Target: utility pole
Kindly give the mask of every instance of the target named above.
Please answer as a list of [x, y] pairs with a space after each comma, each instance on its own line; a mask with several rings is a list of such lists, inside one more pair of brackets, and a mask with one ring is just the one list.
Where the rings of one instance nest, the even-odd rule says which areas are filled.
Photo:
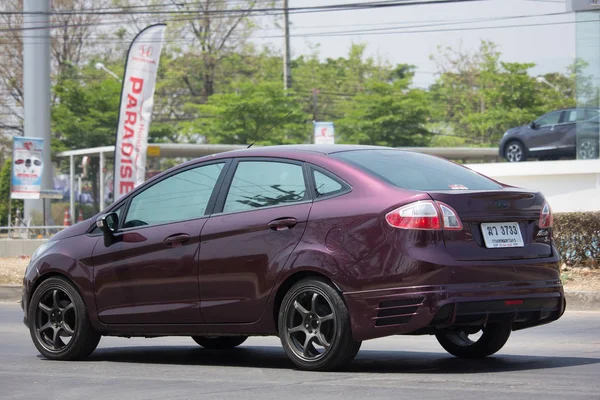
[[290, 65], [290, 42], [289, 23], [288, 4], [288, 0], [283, 0], [284, 18], [284, 36], [283, 59], [283, 68], [284, 90], [291, 88], [292, 84], [291, 72]]
[[313, 122], [319, 121], [318, 120], [317, 116], [318, 102], [318, 95], [320, 91], [318, 89], [314, 88], [313, 87], [312, 94], [312, 98], [313, 102], [312, 106], [313, 110]]
[[[51, 99], [50, 68], [50, 33], [49, 24], [50, 0], [23, 0], [24, 17], [23, 44], [23, 75], [24, 97], [24, 137], [39, 137], [44, 139], [43, 154], [42, 190], [52, 189], [52, 167], [50, 153], [50, 103]], [[30, 218], [34, 215], [40, 216], [44, 215], [44, 201], [49, 203], [49, 199], [40, 200], [24, 200], [24, 218]]]

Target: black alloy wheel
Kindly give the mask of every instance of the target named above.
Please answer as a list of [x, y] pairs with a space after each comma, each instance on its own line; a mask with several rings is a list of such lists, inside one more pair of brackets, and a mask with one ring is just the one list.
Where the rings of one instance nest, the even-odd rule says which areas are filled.
[[299, 282], [291, 288], [284, 298], [281, 305], [278, 322], [279, 333], [282, 344], [288, 356], [299, 368], [309, 370], [331, 370], [343, 367], [350, 363], [360, 348], [361, 342], [354, 340], [352, 336], [348, 311], [340, 295], [329, 283], [319, 279], [307, 279]]
[[30, 333], [34, 343], [39, 352], [47, 358], [55, 360], [72, 360], [85, 358], [94, 351], [101, 337], [91, 326], [83, 300], [75, 288], [67, 280], [57, 277], [53, 277], [42, 282], [33, 295], [28, 310]]
[[493, 354], [500, 350], [505, 344], [510, 336], [512, 330], [510, 324], [492, 323], [488, 323], [480, 329], [464, 328], [453, 328], [436, 333], [436, 338], [443, 348], [449, 353], [460, 358], [482, 358]]

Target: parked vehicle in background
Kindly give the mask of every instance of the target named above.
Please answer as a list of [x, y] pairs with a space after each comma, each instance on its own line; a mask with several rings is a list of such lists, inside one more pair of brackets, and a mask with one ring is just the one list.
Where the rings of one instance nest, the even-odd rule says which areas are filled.
[[557, 251], [552, 239], [553, 214], [541, 193], [505, 186], [464, 167], [433, 156], [379, 147], [298, 145], [259, 148], [216, 154], [182, 164], [154, 177], [109, 207], [104, 213], [61, 231], [35, 252], [25, 273], [22, 305], [33, 342], [42, 355], [53, 360], [82, 359], [94, 351], [102, 335], [147, 337], [171, 335], [188, 336], [204, 348], [223, 349], [239, 346], [251, 335], [278, 335], [289, 358], [301, 369], [328, 370], [343, 367], [355, 357], [363, 340], [399, 334], [434, 334], [445, 350], [460, 358], [486, 357], [502, 349], [513, 331], [551, 322], [563, 315], [565, 304]]
[[510, 129], [504, 135], [500, 142], [499, 151], [500, 156], [511, 162], [525, 161], [529, 158], [550, 159], [558, 159], [562, 157], [588, 159], [598, 159], [599, 134], [598, 117], [600, 113], [599, 108], [572, 108], [570, 109], [556, 110], [542, 116], [528, 125]]

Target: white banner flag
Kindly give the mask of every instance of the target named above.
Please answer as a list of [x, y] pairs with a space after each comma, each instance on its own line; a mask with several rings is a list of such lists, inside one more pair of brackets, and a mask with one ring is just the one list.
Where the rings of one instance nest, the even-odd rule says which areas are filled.
[[128, 52], [122, 90], [115, 150], [114, 195], [114, 202], [131, 191], [145, 180], [146, 159], [148, 133], [151, 120], [156, 78], [166, 25], [159, 24], [150, 26], [141, 31], [132, 42]]

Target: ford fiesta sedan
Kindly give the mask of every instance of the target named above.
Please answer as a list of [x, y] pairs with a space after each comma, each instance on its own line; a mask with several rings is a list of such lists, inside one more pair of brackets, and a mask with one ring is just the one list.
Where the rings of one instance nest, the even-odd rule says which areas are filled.
[[379, 147], [299, 145], [250, 149], [204, 157], [170, 169], [144, 183], [99, 215], [62, 231], [36, 251], [25, 273], [22, 304], [33, 341], [42, 356], [57, 360], [82, 359], [93, 352], [102, 336], [190, 336], [198, 345], [212, 349], [234, 348], [253, 335], [278, 335], [287, 354], [297, 367], [310, 370], [332, 370], [348, 364], [358, 352], [362, 341], [397, 334], [433, 334], [446, 351], [458, 357], [486, 357], [501, 349], [513, 331], [555, 321], [564, 313], [565, 301], [559, 274], [559, 256], [552, 240], [553, 215], [542, 194], [501, 184], [461, 166], [436, 157]]

